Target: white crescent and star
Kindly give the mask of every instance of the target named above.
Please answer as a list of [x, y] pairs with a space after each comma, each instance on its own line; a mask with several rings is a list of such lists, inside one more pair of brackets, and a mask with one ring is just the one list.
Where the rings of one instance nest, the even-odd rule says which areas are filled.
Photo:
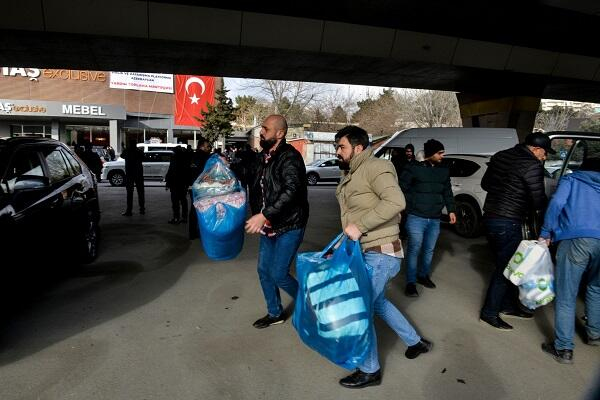
[[[204, 84], [203, 80], [197, 77], [191, 77], [186, 80], [185, 85], [186, 94], [187, 92], [189, 95], [189, 86], [194, 83], [196, 83], [200, 85], [202, 90], [201, 91], [200, 95], [202, 96], [206, 89], [205, 82]], [[193, 94], [190, 98], [191, 102], [191, 104], [198, 104], [199, 96], [198, 98], [194, 92]]]

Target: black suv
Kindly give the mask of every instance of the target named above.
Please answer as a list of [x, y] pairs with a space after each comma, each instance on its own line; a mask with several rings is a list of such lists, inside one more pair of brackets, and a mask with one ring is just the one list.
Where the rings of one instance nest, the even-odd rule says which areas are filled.
[[96, 180], [86, 165], [64, 144], [53, 139], [31, 138], [0, 138], [0, 255], [14, 254], [18, 260], [31, 256], [44, 260], [55, 258], [75, 261], [79, 263], [89, 263], [97, 257], [100, 215]]

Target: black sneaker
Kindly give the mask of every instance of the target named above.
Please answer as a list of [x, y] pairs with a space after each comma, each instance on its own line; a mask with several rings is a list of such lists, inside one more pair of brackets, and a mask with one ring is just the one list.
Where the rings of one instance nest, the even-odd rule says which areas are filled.
[[140, 208], [139, 214], [141, 215], [145, 215], [145, 210], [143, 207], [141, 210]]
[[543, 343], [541, 347], [542, 347], [542, 351], [550, 355], [558, 362], [562, 364], [573, 364], [573, 351], [569, 349], [559, 350], [556, 349], [553, 343]]
[[253, 323], [253, 326], [258, 329], [262, 329], [273, 325], [281, 324], [286, 321], [282, 314], [281, 316], [273, 317], [267, 314], [265, 317], [259, 319]]
[[121, 214], [123, 216], [132, 216], [132, 212], [130, 211], [126, 211]]
[[533, 317], [533, 313], [523, 311], [519, 309], [517, 310], [509, 310], [501, 311], [500, 314], [504, 317], [508, 318], [523, 319], [532, 319]]
[[592, 338], [589, 336], [588, 335], [585, 342], [587, 345], [594, 346], [600, 346], [600, 337], [596, 338]]
[[513, 329], [513, 327], [504, 321], [498, 316], [499, 317], [490, 317], [480, 316], [480, 322], [486, 323], [487, 324], [499, 330], [504, 331], [508, 331]]
[[405, 355], [408, 359], [413, 359], [419, 356], [420, 354], [429, 352], [433, 346], [433, 344], [427, 340], [421, 337], [421, 340], [416, 344], [407, 348]]
[[417, 279], [417, 283], [418, 283], [428, 288], [432, 289], [436, 288], [436, 286], [431, 280], [429, 276], [426, 276], [422, 277], [418, 276]]
[[357, 370], [355, 372], [339, 381], [339, 384], [344, 387], [354, 389], [358, 389], [370, 386], [377, 385], [381, 384], [381, 369], [373, 373], [367, 373]]
[[418, 297], [419, 295], [419, 294], [416, 288], [416, 284], [414, 283], [408, 283], [406, 286], [405, 291], [405, 295], [409, 297]]

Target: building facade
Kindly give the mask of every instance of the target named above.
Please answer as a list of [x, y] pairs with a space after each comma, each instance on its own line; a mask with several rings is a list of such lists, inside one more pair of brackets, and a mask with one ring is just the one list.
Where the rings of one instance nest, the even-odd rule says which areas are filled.
[[201, 131], [199, 127], [175, 125], [173, 116], [174, 104], [173, 76], [168, 74], [151, 74], [11, 67], [0, 67], [0, 137], [25, 136], [35, 136], [50, 137], [70, 144], [88, 141], [97, 146], [112, 146], [118, 153], [129, 139], [134, 139], [138, 142], [157, 142], [194, 144]]

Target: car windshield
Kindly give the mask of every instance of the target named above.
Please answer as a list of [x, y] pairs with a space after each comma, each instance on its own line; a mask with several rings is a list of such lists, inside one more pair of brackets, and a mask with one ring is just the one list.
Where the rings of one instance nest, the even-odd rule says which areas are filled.
[[316, 160], [306, 165], [311, 166], [317, 166], [323, 162], [327, 160], [325, 159], [320, 159]]

